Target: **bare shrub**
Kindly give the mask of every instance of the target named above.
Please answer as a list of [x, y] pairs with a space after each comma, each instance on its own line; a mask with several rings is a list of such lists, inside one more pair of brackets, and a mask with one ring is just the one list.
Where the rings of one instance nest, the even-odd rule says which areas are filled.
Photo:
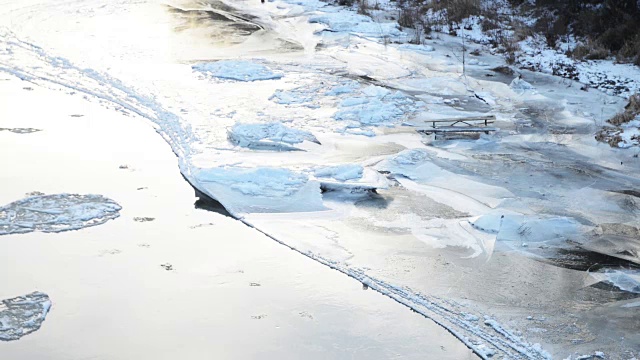
[[510, 39], [504, 38], [503, 41], [502, 46], [504, 50], [505, 58], [507, 64], [511, 65], [515, 63], [516, 59], [516, 52], [520, 50], [520, 48], [518, 42], [514, 39]]
[[639, 66], [640, 66], [640, 32], [635, 37], [635, 38], [627, 40], [617, 55], [617, 60], [620, 62], [630, 61]]
[[446, 22], [451, 23], [459, 23], [460, 21], [473, 15], [479, 15], [481, 12], [481, 0], [442, 0], [438, 1], [432, 1], [424, 6], [422, 9], [422, 13], [426, 13], [429, 9], [435, 12], [444, 12], [446, 15]]
[[358, 13], [364, 15], [370, 15], [369, 11], [370, 9], [368, 2], [368, 0], [358, 0]]
[[634, 94], [629, 99], [629, 103], [625, 106], [625, 110], [622, 112], [617, 114], [607, 121], [609, 123], [616, 126], [620, 126], [622, 124], [627, 123], [631, 121], [640, 114], [640, 94]]
[[591, 41], [586, 42], [588, 43], [576, 46], [576, 48], [571, 51], [570, 54], [574, 59], [585, 60], [598, 60], [605, 59], [609, 57], [609, 51], [599, 43]]
[[355, 0], [339, 0], [338, 3], [338, 5], [343, 6], [352, 6], [354, 4]]
[[496, 20], [486, 17], [482, 19], [481, 24], [482, 31], [485, 32], [492, 30], [494, 30], [500, 28], [500, 25]]
[[481, 8], [480, 0], [450, 0], [442, 2], [446, 4], [448, 18], [450, 22], [459, 22], [463, 19], [473, 15], [479, 15]]
[[415, 29], [418, 23], [421, 22], [421, 18], [420, 14], [416, 8], [410, 7], [401, 8], [398, 18], [398, 23], [401, 27]]

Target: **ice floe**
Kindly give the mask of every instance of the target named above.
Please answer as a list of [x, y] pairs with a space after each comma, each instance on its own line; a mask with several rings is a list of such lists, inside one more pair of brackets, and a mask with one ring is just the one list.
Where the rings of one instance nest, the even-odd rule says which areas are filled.
[[509, 86], [513, 89], [516, 90], [523, 92], [524, 91], [530, 90], [534, 90], [535, 88], [533, 85], [523, 80], [519, 77], [515, 77], [511, 82]]
[[0, 303], [0, 340], [5, 341], [17, 340], [26, 335], [38, 330], [45, 319], [52, 305], [48, 295], [41, 292], [34, 292], [23, 296], [2, 300]]
[[579, 224], [575, 220], [565, 217], [546, 217], [537, 215], [533, 216], [529, 216], [525, 215], [493, 212], [479, 217], [471, 222], [474, 228], [484, 231], [497, 234], [497, 240], [504, 241], [539, 242], [565, 239], [578, 233]]
[[290, 128], [278, 122], [273, 122], [269, 123], [256, 124], [238, 123], [232, 126], [228, 133], [228, 139], [236, 145], [249, 148], [258, 149], [294, 150], [290, 145], [298, 144], [307, 141], [319, 144], [319, 142], [314, 135], [306, 131]]
[[590, 272], [590, 275], [597, 280], [607, 282], [615, 286], [624, 291], [640, 294], [640, 270], [620, 269], [602, 269], [596, 272]]
[[241, 81], [253, 81], [279, 79], [284, 75], [274, 72], [266, 66], [253, 62], [241, 60], [222, 60], [216, 62], [195, 64], [191, 67], [194, 70], [217, 78]]
[[394, 125], [408, 115], [416, 111], [422, 104], [416, 102], [405, 95], [398, 91], [392, 91], [385, 88], [373, 85], [369, 85], [352, 96], [343, 99], [338, 106], [339, 110], [334, 114], [334, 119], [344, 121], [350, 121], [362, 126], [389, 126]]
[[324, 210], [320, 193], [320, 184], [311, 180], [304, 174], [281, 168], [260, 167], [256, 168], [243, 168], [230, 166], [204, 169], [195, 169], [193, 173], [202, 189], [210, 196], [223, 203], [228, 211], [237, 216], [243, 213], [258, 212], [280, 212]]
[[0, 208], [0, 235], [19, 233], [25, 233], [33, 231], [56, 232], [79, 229], [102, 224], [107, 221], [118, 217], [121, 206], [112, 200], [100, 195], [55, 194], [49, 195], [35, 196], [16, 201]]
[[333, 166], [319, 168], [314, 171], [314, 175], [319, 178], [332, 178], [341, 181], [353, 180], [362, 178], [363, 172], [363, 167], [359, 165], [349, 164]]

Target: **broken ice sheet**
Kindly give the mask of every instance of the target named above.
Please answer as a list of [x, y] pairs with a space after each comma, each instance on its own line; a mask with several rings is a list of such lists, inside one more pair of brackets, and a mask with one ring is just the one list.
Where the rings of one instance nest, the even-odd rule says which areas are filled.
[[121, 206], [112, 200], [100, 195], [54, 194], [50, 195], [35, 196], [16, 201], [0, 208], [0, 235], [19, 233], [25, 233], [33, 231], [52, 232], [58, 232], [79, 229], [102, 224], [107, 221], [118, 217]]
[[9, 341], [16, 340], [39, 329], [52, 305], [48, 295], [37, 291], [26, 295], [0, 301], [0, 340], [5, 341]]

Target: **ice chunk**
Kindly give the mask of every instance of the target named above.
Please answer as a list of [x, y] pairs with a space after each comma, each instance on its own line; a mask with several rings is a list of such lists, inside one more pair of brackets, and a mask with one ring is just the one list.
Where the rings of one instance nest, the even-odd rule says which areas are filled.
[[272, 96], [269, 99], [279, 104], [284, 105], [305, 104], [311, 102], [313, 98], [310, 93], [306, 92], [305, 89], [297, 88], [289, 91], [283, 90], [276, 90]]
[[590, 275], [598, 280], [607, 282], [615, 286], [624, 291], [640, 294], [640, 270], [614, 269], [603, 269], [597, 272], [590, 273]]
[[414, 101], [398, 91], [394, 92], [379, 86], [370, 85], [349, 97], [342, 100], [339, 106], [339, 110], [333, 116], [335, 120], [349, 121], [353, 121], [365, 126], [369, 125], [374, 126], [391, 126], [398, 122], [404, 117], [414, 112], [424, 104]]
[[510, 84], [510, 87], [515, 90], [525, 91], [528, 90], [533, 90], [536, 88], [532, 85], [519, 77], [515, 77]]
[[394, 162], [399, 165], [415, 165], [421, 163], [425, 161], [430, 158], [426, 150], [418, 149], [408, 149], [410, 150], [405, 150], [397, 154], [392, 160]]
[[345, 164], [343, 165], [325, 167], [319, 168], [314, 171], [314, 175], [319, 178], [332, 178], [340, 181], [344, 181], [358, 179], [362, 178], [363, 172], [363, 167], [359, 165], [351, 164]]
[[475, 228], [483, 231], [497, 234], [497, 240], [506, 241], [517, 241], [536, 242], [557, 240], [566, 238], [577, 233], [579, 224], [575, 220], [565, 217], [554, 217], [528, 216], [517, 214], [509, 214], [491, 213], [480, 217], [470, 222]]
[[415, 44], [402, 44], [398, 46], [398, 48], [411, 51], [413, 52], [422, 53], [429, 53], [435, 51], [434, 47], [429, 45]]
[[283, 212], [324, 210], [320, 193], [320, 184], [309, 180], [307, 176], [287, 169], [266, 167], [252, 168], [228, 167], [219, 167], [204, 169], [195, 169], [193, 174], [200, 188], [210, 196], [224, 204], [228, 211], [237, 216], [244, 213], [265, 212]]
[[9, 299], [2, 300], [0, 304], [0, 340], [5, 341], [17, 340], [26, 335], [38, 330], [45, 319], [47, 314], [51, 307], [51, 302], [47, 294], [39, 292], [34, 292], [29, 294]]
[[270, 69], [263, 65], [248, 61], [222, 60], [217, 62], [196, 64], [192, 66], [193, 70], [207, 74], [218, 78], [242, 81], [252, 81], [276, 79], [280, 79], [283, 74], [275, 73]]
[[121, 206], [112, 200], [99, 195], [55, 194], [30, 197], [14, 202], [0, 208], [0, 235], [16, 233], [25, 233], [33, 231], [52, 232], [57, 232], [80, 229], [86, 227], [103, 224], [107, 221], [118, 217]]
[[227, 167], [225, 168], [216, 168], [208, 169], [199, 173], [199, 179], [208, 182], [215, 182], [227, 185], [232, 189], [245, 195], [271, 197], [277, 197], [290, 196], [303, 185], [308, 181], [305, 175], [293, 172], [286, 169], [276, 168], [247, 168]]
[[301, 130], [289, 128], [278, 122], [270, 122], [272, 123], [254, 124], [236, 124], [228, 131], [228, 139], [233, 143], [239, 146], [251, 148], [275, 148], [279, 150], [291, 150], [296, 148], [286, 146], [301, 143], [305, 140], [319, 144], [319, 141], [309, 132]]

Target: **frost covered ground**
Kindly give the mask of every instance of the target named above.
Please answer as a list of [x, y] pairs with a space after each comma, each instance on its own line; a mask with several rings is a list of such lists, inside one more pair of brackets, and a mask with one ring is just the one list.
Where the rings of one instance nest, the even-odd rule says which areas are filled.
[[[320, 1], [292, 2], [172, 2], [169, 7], [151, 2], [121, 5], [87, 0], [65, 5], [34, 4], [37, 12], [16, 4], [2, 7], [2, 18], [12, 19], [0, 39], [0, 70], [39, 85], [76, 93], [115, 109], [149, 119], [178, 156], [182, 174], [201, 191], [219, 201], [236, 218], [303, 255], [351, 277], [442, 325], [483, 358], [539, 359], [575, 357], [602, 352], [611, 359], [633, 359], [640, 343], [637, 313], [638, 215], [639, 162], [633, 149], [613, 149], [594, 140], [594, 132], [624, 105], [624, 98], [592, 89], [580, 90], [580, 84], [548, 74], [523, 70], [519, 79], [489, 70], [503, 64], [502, 58], [489, 54], [470, 57], [464, 73], [456, 52], [461, 46], [459, 38], [443, 36], [422, 46], [406, 44], [411, 37], [392, 22], [381, 22]], [[494, 114], [498, 131], [475, 140], [425, 137], [415, 131], [433, 119]], [[241, 22], [243, 30], [223, 35]], [[79, 46], [68, 47], [71, 35]]]

